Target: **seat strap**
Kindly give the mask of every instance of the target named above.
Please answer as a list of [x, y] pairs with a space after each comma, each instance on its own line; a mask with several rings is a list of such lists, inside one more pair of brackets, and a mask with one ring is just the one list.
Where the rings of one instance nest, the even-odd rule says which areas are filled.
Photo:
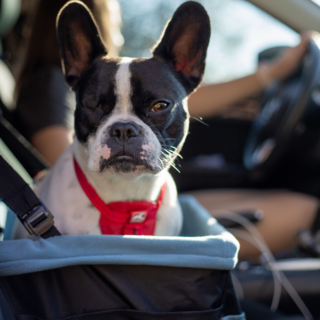
[[48, 168], [49, 166], [43, 158], [27, 140], [8, 122], [6, 118], [2, 115], [1, 104], [0, 105], [0, 137], [21, 164], [32, 178], [39, 172], [43, 170]]
[[0, 199], [14, 212], [15, 212], [21, 222], [31, 235], [32, 234], [46, 238], [58, 235], [61, 235], [54, 225], [53, 216], [50, 212], [36, 195], [30, 187], [16, 172], [4, 159], [0, 154]]

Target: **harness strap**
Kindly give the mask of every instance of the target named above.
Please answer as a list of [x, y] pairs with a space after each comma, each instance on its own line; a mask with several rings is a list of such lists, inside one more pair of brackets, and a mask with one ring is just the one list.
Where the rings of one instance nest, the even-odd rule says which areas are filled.
[[46, 238], [58, 235], [61, 233], [55, 228], [52, 215], [50, 212], [38, 198], [30, 187], [3, 158], [0, 154], [0, 197], [5, 204], [14, 212], [15, 212], [21, 222], [25, 227], [29, 233]]
[[160, 191], [159, 198], [155, 201], [126, 201], [112, 202], [107, 204], [103, 201], [89, 182], [80, 167], [75, 158], [74, 159], [74, 166], [76, 175], [80, 185], [90, 201], [101, 214], [99, 223], [102, 234], [127, 235], [154, 235], [156, 223], [156, 217], [158, 210], [161, 205], [165, 193], [166, 183], [164, 183]]

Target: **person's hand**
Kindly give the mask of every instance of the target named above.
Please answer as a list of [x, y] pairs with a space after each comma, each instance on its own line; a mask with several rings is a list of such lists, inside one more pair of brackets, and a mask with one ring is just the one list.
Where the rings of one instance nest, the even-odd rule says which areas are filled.
[[258, 80], [261, 84], [265, 89], [272, 81], [277, 80], [281, 80], [285, 79], [291, 75], [295, 71], [299, 64], [301, 60], [307, 51], [310, 39], [317, 33], [314, 32], [308, 32], [301, 35], [301, 39], [300, 43], [296, 46], [291, 48], [286, 49], [280, 56], [273, 61], [267, 64], [263, 64], [258, 67], [257, 74]]

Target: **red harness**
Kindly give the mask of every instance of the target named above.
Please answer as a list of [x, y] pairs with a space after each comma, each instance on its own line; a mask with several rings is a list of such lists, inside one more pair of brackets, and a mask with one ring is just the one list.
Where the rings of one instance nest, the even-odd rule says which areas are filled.
[[162, 186], [159, 197], [156, 201], [151, 202], [145, 201], [136, 201], [114, 202], [106, 204], [98, 195], [92, 186], [88, 181], [74, 157], [74, 166], [77, 178], [83, 190], [91, 202], [101, 213], [100, 220], [100, 226], [102, 234], [123, 235], [154, 235], [156, 220], [156, 214], [162, 202], [165, 191], [166, 183]]

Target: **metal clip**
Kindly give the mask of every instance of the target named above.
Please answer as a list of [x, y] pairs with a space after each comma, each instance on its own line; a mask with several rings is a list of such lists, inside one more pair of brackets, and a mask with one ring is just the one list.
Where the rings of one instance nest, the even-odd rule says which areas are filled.
[[22, 218], [23, 223], [25, 227], [31, 235], [33, 234], [39, 236], [46, 232], [54, 225], [53, 216], [49, 210], [48, 210], [43, 204], [36, 207], [26, 215]]

